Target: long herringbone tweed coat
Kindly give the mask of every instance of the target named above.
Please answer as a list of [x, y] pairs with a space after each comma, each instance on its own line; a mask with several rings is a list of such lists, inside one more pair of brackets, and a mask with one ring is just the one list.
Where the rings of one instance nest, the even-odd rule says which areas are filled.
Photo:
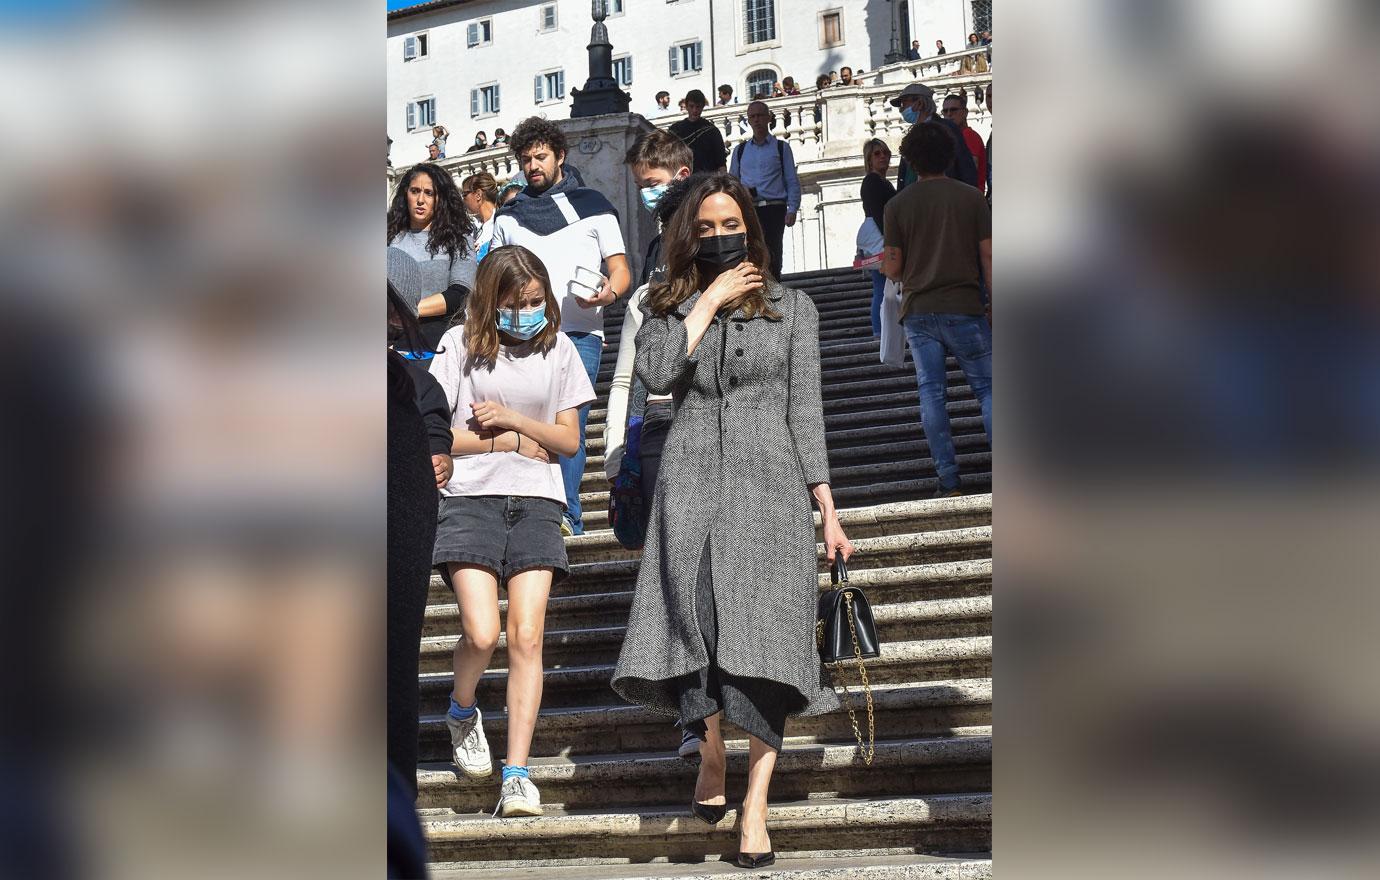
[[677, 678], [706, 667], [708, 660], [695, 609], [697, 576], [706, 540], [711, 543], [713, 588], [718, 617], [717, 666], [727, 674], [778, 681], [797, 692], [788, 714], [818, 714], [838, 707], [838, 698], [826, 682], [814, 641], [818, 569], [809, 485], [829, 482], [822, 403], [817, 310], [807, 295], [768, 281], [766, 298], [782, 317], [746, 319], [740, 311], [716, 318], [690, 357], [684, 321], [700, 294], [696, 293], [669, 315], [658, 318], [644, 307], [644, 323], [636, 339], [636, 372], [650, 393], [674, 396], [675, 418], [666, 440], [629, 625], [611, 686], [626, 699], [668, 714], [679, 714]]

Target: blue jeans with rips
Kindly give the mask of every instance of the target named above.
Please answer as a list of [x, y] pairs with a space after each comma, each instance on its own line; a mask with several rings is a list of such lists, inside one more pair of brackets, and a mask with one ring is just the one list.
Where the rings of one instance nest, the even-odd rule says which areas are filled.
[[[583, 534], [582, 513], [580, 501], [580, 484], [586, 465], [586, 454], [585, 443], [588, 417], [591, 406], [587, 404], [579, 409], [580, 444], [576, 454], [570, 457], [560, 456], [559, 461], [565, 490], [567, 507], [564, 516], [574, 535]], [[592, 333], [567, 333], [567, 337], [574, 343], [592, 385], [595, 383], [599, 369], [603, 343], [603, 338]]]
[[919, 313], [905, 316], [903, 323], [917, 373], [922, 424], [941, 486], [945, 489], [957, 489], [960, 483], [947, 410], [946, 354], [951, 354], [956, 358], [979, 402], [989, 443], [992, 435], [991, 404], [991, 328], [984, 316], [935, 313]]

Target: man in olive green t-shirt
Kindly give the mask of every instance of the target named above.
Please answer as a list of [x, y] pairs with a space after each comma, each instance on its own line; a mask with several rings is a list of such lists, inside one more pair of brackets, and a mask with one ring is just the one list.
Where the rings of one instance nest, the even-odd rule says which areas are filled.
[[946, 127], [932, 121], [914, 125], [903, 140], [899, 152], [919, 174], [916, 183], [900, 191], [885, 207], [883, 274], [902, 285], [904, 326], [917, 373], [922, 422], [939, 480], [934, 497], [960, 496], [961, 487], [947, 410], [946, 355], [955, 356], [980, 404], [989, 443], [991, 436], [991, 330], [982, 296], [984, 279], [990, 292], [991, 266], [991, 211], [980, 191], [943, 174], [960, 145]]

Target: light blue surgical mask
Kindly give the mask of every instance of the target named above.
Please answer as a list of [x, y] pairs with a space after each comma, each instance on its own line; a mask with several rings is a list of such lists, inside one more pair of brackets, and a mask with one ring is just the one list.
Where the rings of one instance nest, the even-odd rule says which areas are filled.
[[909, 124], [913, 124], [917, 122], [919, 118], [919, 111], [912, 105], [901, 110], [901, 114], [904, 121]]
[[639, 190], [642, 204], [649, 212], [655, 212], [657, 205], [662, 197], [669, 188], [670, 184], [666, 184], [644, 187]]
[[530, 339], [542, 330], [547, 324], [547, 319], [545, 315], [545, 303], [535, 308], [518, 310], [516, 324], [513, 320], [513, 311], [509, 309], [497, 309], [497, 326], [500, 331], [520, 340], [526, 340]]

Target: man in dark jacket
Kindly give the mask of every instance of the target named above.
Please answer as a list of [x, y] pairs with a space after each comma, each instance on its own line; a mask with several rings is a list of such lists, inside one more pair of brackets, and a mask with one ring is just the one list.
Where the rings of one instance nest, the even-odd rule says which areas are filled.
[[693, 172], [722, 170], [726, 168], [726, 148], [721, 134], [716, 126], [701, 117], [707, 103], [704, 92], [697, 89], [691, 89], [684, 100], [687, 117], [671, 125], [669, 130], [683, 141], [691, 149], [694, 159]]
[[[937, 115], [933, 89], [919, 82], [913, 82], [905, 87], [898, 96], [890, 101], [892, 106], [900, 108], [904, 120], [912, 125], [934, 120], [939, 122], [949, 129], [954, 138], [957, 149], [952, 163], [944, 174], [976, 188], [979, 184], [977, 167], [972, 155], [967, 149], [961, 129], [954, 123]], [[898, 191], [916, 180], [916, 174], [903, 156], [899, 164], [896, 187]]]

